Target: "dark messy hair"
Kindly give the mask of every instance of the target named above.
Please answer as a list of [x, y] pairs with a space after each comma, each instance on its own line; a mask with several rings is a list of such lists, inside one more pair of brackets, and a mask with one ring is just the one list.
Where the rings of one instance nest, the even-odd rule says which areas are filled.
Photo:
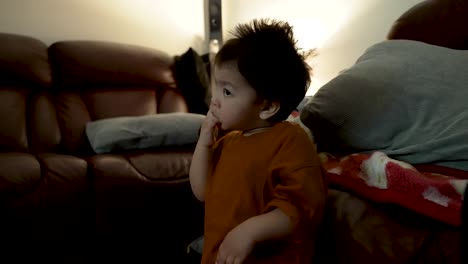
[[234, 37], [226, 42], [217, 54], [215, 60], [215, 64], [219, 66], [226, 62], [237, 61], [238, 71], [256, 91], [259, 100], [266, 100], [270, 102], [280, 102], [280, 110], [268, 121], [275, 122], [284, 121], [303, 99], [311, 80], [311, 69], [305, 61], [308, 56], [315, 55], [315, 49], [308, 52], [301, 53], [296, 46], [296, 41], [293, 34], [292, 26], [285, 22], [273, 19], [255, 19], [249, 23], [243, 24], [239, 24], [232, 33]]

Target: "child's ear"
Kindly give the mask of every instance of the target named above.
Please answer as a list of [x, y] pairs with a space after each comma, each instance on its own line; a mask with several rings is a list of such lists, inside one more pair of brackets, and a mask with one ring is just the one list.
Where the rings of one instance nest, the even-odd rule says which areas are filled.
[[270, 118], [276, 114], [279, 110], [280, 108], [280, 104], [281, 103], [277, 102], [264, 101], [262, 110], [260, 111], [259, 116], [262, 120], [266, 120]]

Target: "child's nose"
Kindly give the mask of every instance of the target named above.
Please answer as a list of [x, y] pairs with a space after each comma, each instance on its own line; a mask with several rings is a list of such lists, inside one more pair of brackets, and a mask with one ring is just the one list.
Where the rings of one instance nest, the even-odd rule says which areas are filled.
[[214, 107], [219, 108], [220, 104], [218, 99], [215, 97], [213, 97], [211, 101], [211, 103], [210, 107]]

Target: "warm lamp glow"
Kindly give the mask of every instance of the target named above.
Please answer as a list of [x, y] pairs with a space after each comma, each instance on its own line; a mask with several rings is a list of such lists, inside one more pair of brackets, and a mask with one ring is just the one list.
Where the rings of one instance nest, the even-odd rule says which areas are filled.
[[294, 0], [294, 2], [283, 0], [285, 1], [275, 1], [269, 4], [265, 16], [281, 19], [289, 22], [293, 27], [294, 32], [298, 42], [298, 46], [304, 49], [320, 48], [336, 32], [342, 27], [348, 16], [345, 7], [338, 2], [328, 1]]
[[[226, 28], [232, 28], [238, 23], [244, 23], [256, 18], [273, 18], [283, 20], [288, 22], [293, 26], [295, 35], [298, 42], [299, 47], [305, 49], [319, 48], [336, 32], [341, 28], [348, 17], [348, 10], [346, 6], [347, 1], [299, 0], [257, 0], [253, 1], [247, 0], [239, 0], [235, 1], [223, 1], [225, 12], [226, 24]], [[231, 36], [227, 35], [226, 40]]]
[[317, 92], [319, 88], [325, 84], [324, 82], [314, 77], [312, 77], [311, 83], [306, 93], [306, 96], [312, 96]]
[[329, 36], [331, 31], [323, 22], [313, 19], [297, 19], [290, 22], [293, 26], [294, 33], [298, 41], [298, 46], [304, 49], [319, 48], [322, 46]]

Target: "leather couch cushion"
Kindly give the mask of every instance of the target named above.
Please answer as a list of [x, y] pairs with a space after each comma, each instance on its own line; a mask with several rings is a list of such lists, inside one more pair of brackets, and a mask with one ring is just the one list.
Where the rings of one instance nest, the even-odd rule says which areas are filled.
[[50, 240], [67, 241], [75, 242], [89, 240], [94, 231], [94, 222], [95, 210], [90, 176], [87, 173], [87, 162], [80, 158], [72, 156], [50, 153], [39, 154], [38, 158], [42, 166], [43, 176], [43, 181], [39, 190], [41, 194], [43, 207], [40, 219], [43, 231], [40, 234]]
[[2, 197], [1, 202], [4, 203], [7, 201], [16, 201], [14, 200], [33, 191], [41, 180], [41, 166], [35, 156], [25, 153], [9, 152], [0, 153], [0, 196]]
[[29, 113], [29, 123], [31, 128], [35, 128], [29, 130], [29, 147], [31, 151], [35, 153], [52, 152], [57, 152], [61, 139], [60, 129], [57, 120], [55, 107], [49, 94], [45, 92], [39, 92], [30, 98]]
[[43, 176], [47, 182], [47, 197], [48, 203], [60, 204], [67, 205], [67, 198], [73, 197], [77, 194], [90, 193], [91, 182], [87, 174], [87, 162], [83, 159], [74, 156], [50, 153], [43, 153], [38, 156], [40, 162], [42, 166]]
[[387, 35], [387, 39], [407, 39], [420, 41], [435, 45], [442, 46], [454, 49], [468, 49], [468, 31], [466, 27], [468, 23], [468, 1], [452, 0], [427, 0], [419, 3], [404, 13], [395, 21]]
[[113, 154], [102, 154], [94, 156], [89, 159], [90, 169], [92, 174], [96, 181], [96, 188], [99, 189], [100, 187], [107, 188], [111, 187], [113, 183], [127, 185], [125, 184], [135, 185], [144, 184], [149, 182], [160, 183], [175, 183], [179, 180], [187, 180], [192, 154], [193, 150], [185, 149], [169, 148], [171, 149], [162, 149], [157, 152], [137, 151], [121, 155]]
[[158, 94], [158, 113], [162, 113], [183, 112], [188, 112], [188, 107], [184, 97], [177, 89], [168, 88], [170, 89], [164, 89], [159, 91]]
[[58, 121], [62, 137], [61, 144], [66, 153], [75, 154], [82, 154], [93, 153], [86, 138], [85, 131], [85, 126], [87, 122], [91, 121], [91, 119], [87, 108], [82, 99], [80, 94], [76, 92], [65, 92], [55, 95], [54, 100], [56, 108]]
[[134, 116], [156, 114], [157, 112], [157, 106], [156, 91], [153, 89], [141, 88], [135, 87], [135, 89], [122, 90], [108, 89], [110, 90], [103, 89], [98, 91], [88, 92], [84, 92], [82, 95], [83, 100], [88, 109], [92, 120], [96, 120], [115, 117], [126, 116]]
[[141, 260], [142, 264], [152, 258], [163, 259], [161, 263], [187, 263], [177, 258], [186, 256], [186, 247], [199, 233], [203, 228], [203, 208], [201, 203], [193, 196], [188, 177], [189, 166], [193, 150], [171, 148], [157, 152], [137, 151], [123, 155], [113, 155], [103, 154], [95, 156], [89, 159], [90, 171], [95, 183], [97, 240], [101, 244], [100, 250], [107, 252], [103, 256], [118, 263], [127, 258], [132, 264]]
[[[2, 241], [9, 241], [9, 243], [19, 245], [23, 248], [30, 245], [32, 240], [41, 237], [41, 233], [44, 234], [42, 223], [47, 222], [40, 219], [44, 212], [43, 210], [44, 206], [42, 193], [38, 191], [39, 187], [42, 183], [41, 168], [40, 164], [35, 156], [27, 153], [9, 152], [2, 152], [0, 156], [0, 221]], [[2, 246], [2, 254], [10, 252], [4, 247], [9, 244], [3, 243], [7, 245]], [[14, 241], [22, 241], [19, 243], [14, 243]]]
[[62, 88], [89, 88], [97, 86], [112, 86], [117, 87], [155, 85], [157, 82], [163, 86], [171, 86], [175, 87], [175, 83], [170, 66], [173, 64], [173, 59], [167, 54], [163, 52], [145, 47], [108, 42], [98, 41], [61, 41], [51, 45], [49, 49], [49, 54], [54, 73], [55, 82]]
[[28, 36], [5, 33], [0, 33], [0, 83], [30, 83], [35, 84], [40, 87], [49, 87], [51, 84], [51, 74], [48, 61], [47, 46], [41, 41]]
[[24, 87], [21, 89], [17, 87], [5, 86], [0, 88], [0, 118], [1, 122], [0, 131], [0, 150], [5, 151], [27, 151], [28, 145], [26, 126], [26, 105], [30, 92]]
[[27, 151], [29, 146], [27, 138], [27, 115], [26, 111], [29, 99], [33, 92], [43, 89], [51, 86], [51, 74], [48, 62], [47, 47], [44, 43], [31, 37], [14, 34], [4, 33], [0, 33], [0, 119], [2, 124], [0, 127], [0, 151]]

